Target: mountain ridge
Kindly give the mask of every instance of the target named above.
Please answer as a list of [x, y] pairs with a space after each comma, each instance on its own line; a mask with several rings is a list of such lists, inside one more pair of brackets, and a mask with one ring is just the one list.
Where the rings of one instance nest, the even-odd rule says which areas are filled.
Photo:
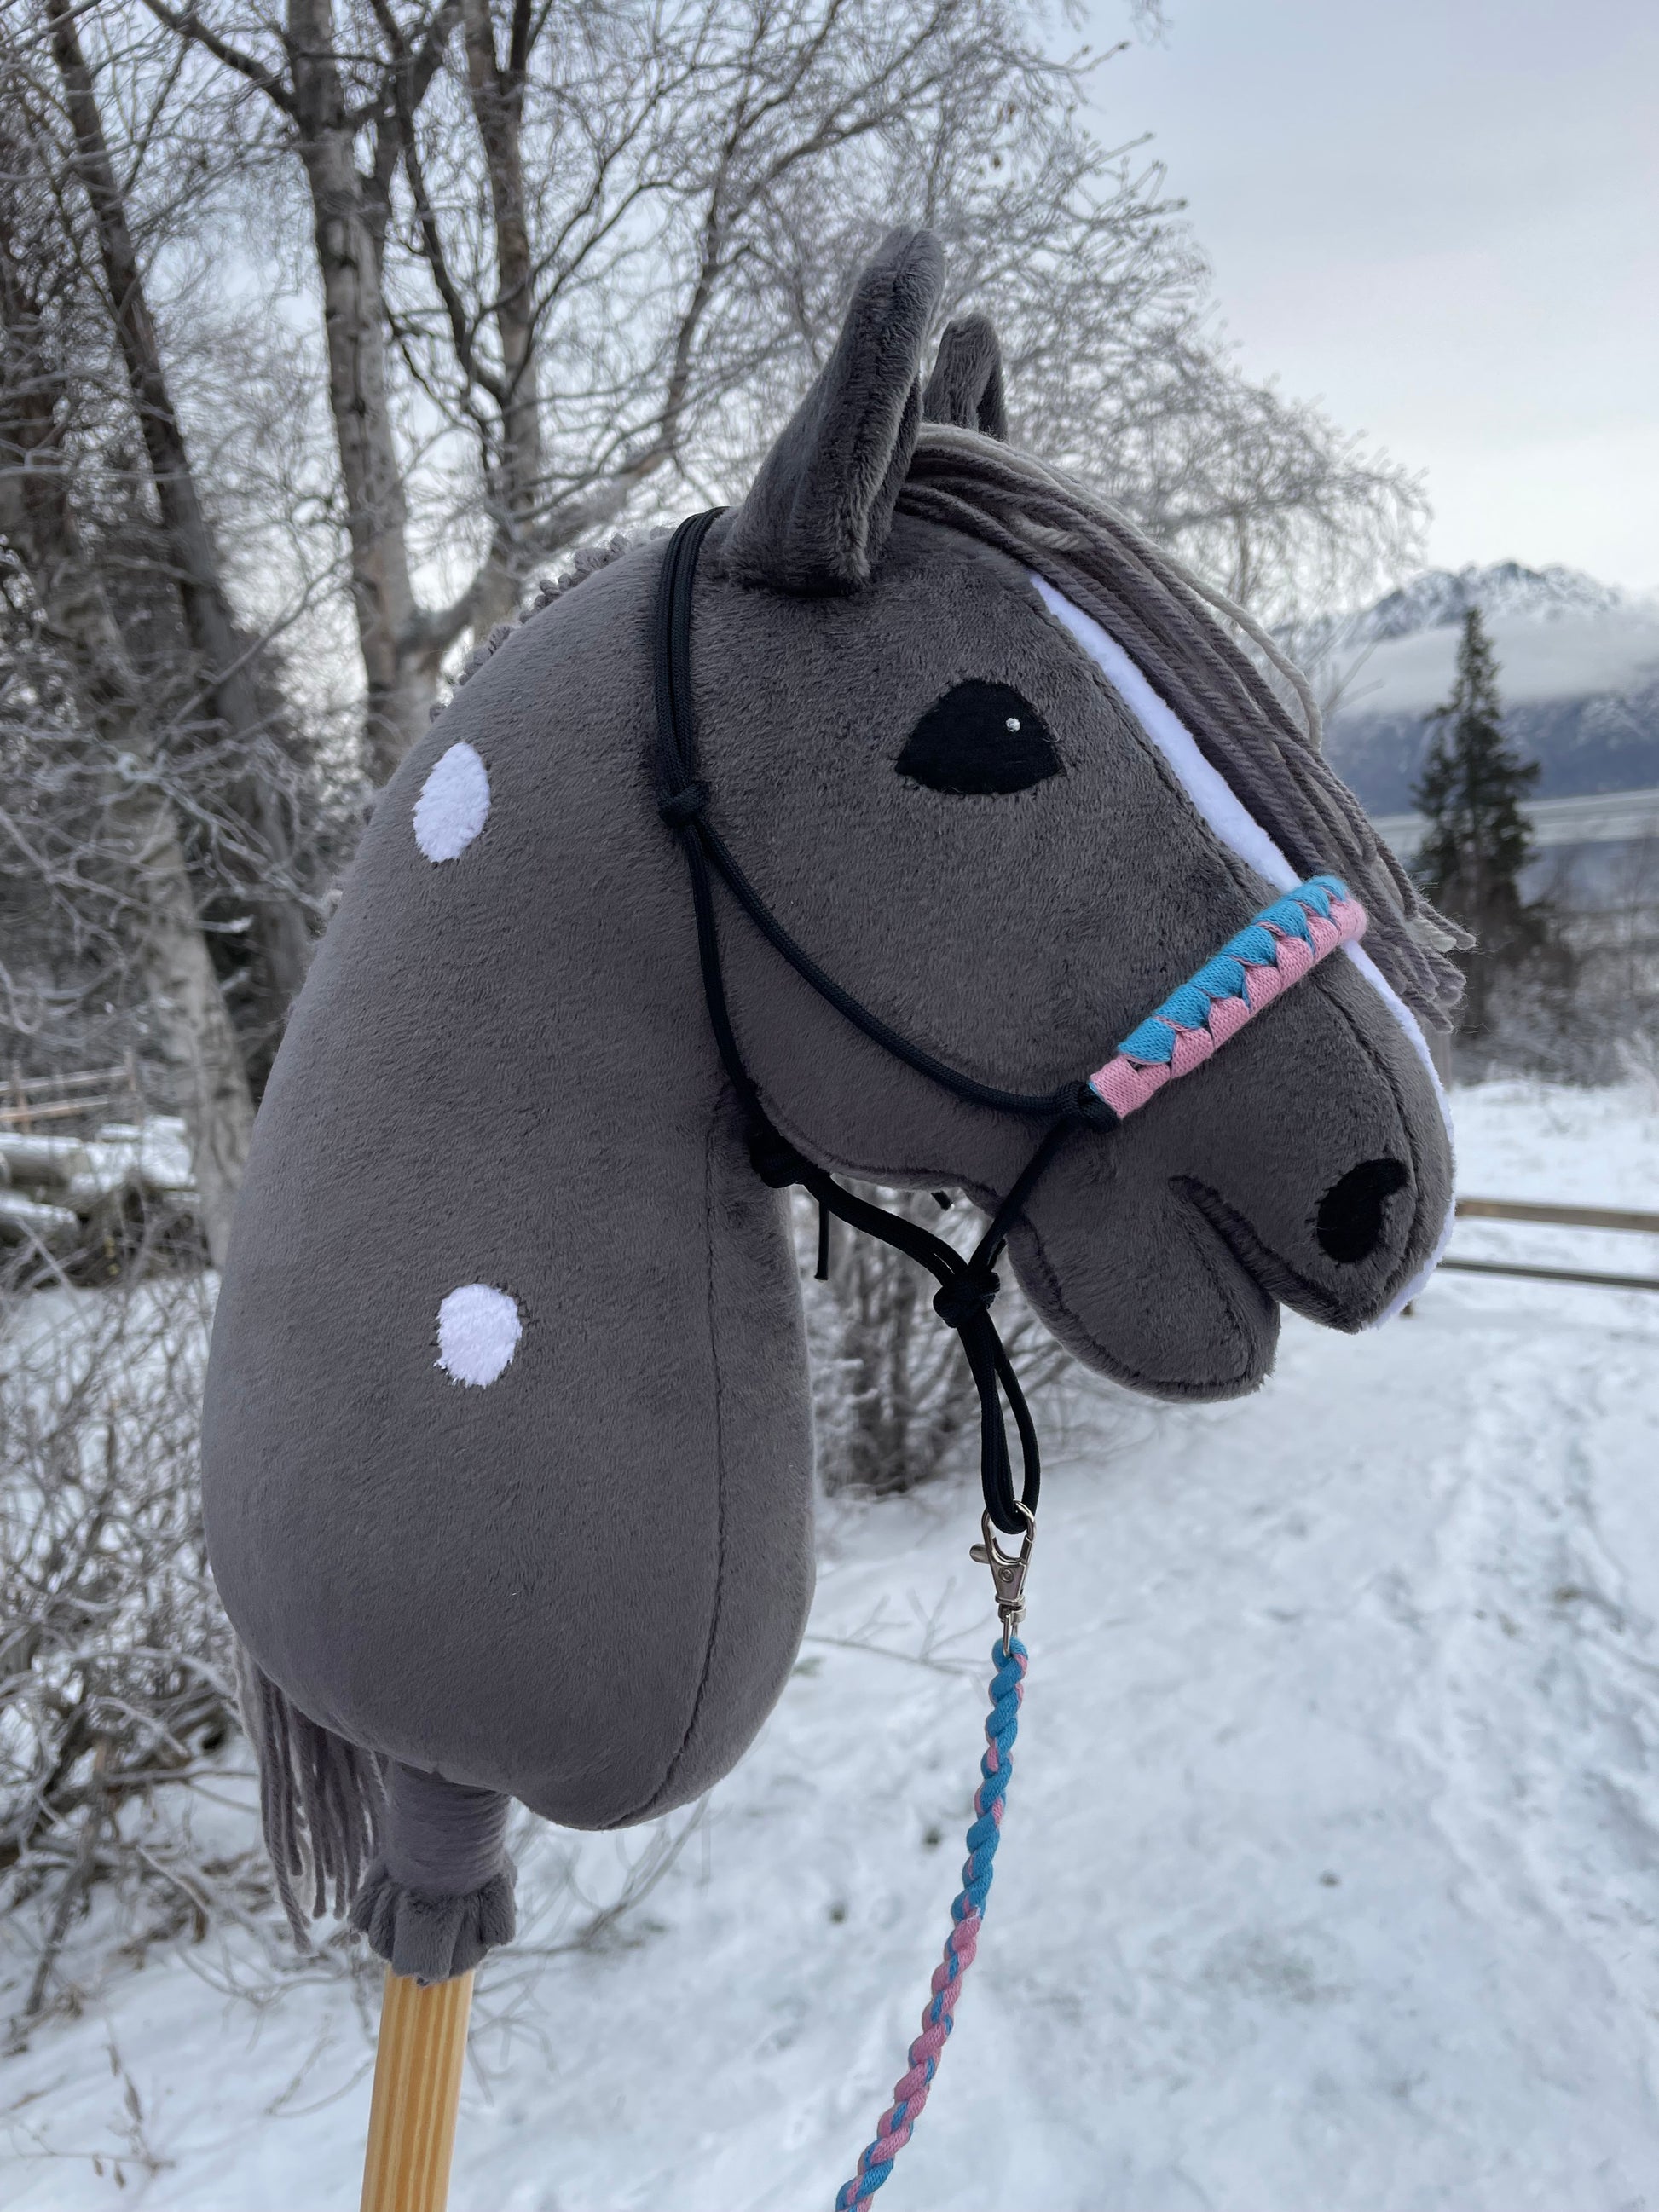
[[1639, 599], [1562, 563], [1538, 568], [1503, 562], [1425, 571], [1344, 620], [1323, 625], [1298, 641], [1327, 689], [1340, 686], [1337, 703], [1328, 712], [1328, 751], [1333, 765], [1373, 814], [1407, 812], [1430, 739], [1433, 710], [1449, 696], [1461, 623], [1470, 605], [1480, 608], [1496, 657], [1505, 732], [1522, 756], [1540, 762], [1539, 798], [1572, 797], [1659, 787], [1659, 604]]
[[1616, 613], [1633, 604], [1619, 587], [1603, 584], [1586, 573], [1557, 563], [1535, 570], [1513, 560], [1480, 566], [1470, 563], [1457, 570], [1431, 568], [1378, 599], [1355, 618], [1354, 635], [1369, 642], [1460, 623], [1469, 606], [1478, 606], [1485, 617], [1513, 616], [1529, 620], [1558, 620], [1570, 615]]

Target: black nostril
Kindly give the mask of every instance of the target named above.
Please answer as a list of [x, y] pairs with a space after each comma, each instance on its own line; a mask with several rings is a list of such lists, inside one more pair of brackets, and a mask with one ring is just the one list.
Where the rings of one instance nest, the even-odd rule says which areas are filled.
[[1352, 1264], [1369, 1257], [1382, 1237], [1385, 1200], [1408, 1182], [1407, 1170], [1401, 1162], [1387, 1158], [1364, 1162], [1349, 1170], [1321, 1198], [1315, 1224], [1320, 1247], [1334, 1261]]

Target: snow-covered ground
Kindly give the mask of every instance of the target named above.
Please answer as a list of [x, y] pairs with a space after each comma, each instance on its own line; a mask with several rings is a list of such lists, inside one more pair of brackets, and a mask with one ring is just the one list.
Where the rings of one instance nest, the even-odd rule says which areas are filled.
[[[1086, 1395], [1049, 1470], [1031, 1592], [1031, 1674], [989, 1921], [930, 2106], [880, 2201], [940, 2212], [1638, 2212], [1659, 2189], [1659, 1297], [1443, 1274], [1404, 1320], [1353, 1340], [1289, 1324], [1277, 1376], [1250, 1402], [1175, 1413]], [[945, 1927], [978, 1758], [989, 1587], [965, 1556], [977, 1516], [967, 1484], [898, 1502], [827, 1509], [812, 1636], [776, 1716], [641, 1906], [596, 1950], [485, 1968], [451, 2199], [456, 2212], [793, 2212], [830, 2203], [901, 2068]], [[0, 2197], [15, 2207], [144, 2205], [179, 2212], [315, 2212], [356, 2204], [372, 2026], [341, 1981], [298, 1982], [264, 2009], [220, 1995], [182, 1951], [89, 1988], [83, 2013], [0, 2066]], [[1659, 1208], [1659, 1099], [1505, 1085], [1458, 1095], [1463, 1190]], [[1469, 1224], [1456, 1249], [1659, 1273], [1659, 1242]], [[615, 1890], [641, 1838], [586, 1839], [577, 1865], [590, 1893]], [[571, 1839], [544, 1833], [524, 1875], [527, 1902], [547, 1899]]]

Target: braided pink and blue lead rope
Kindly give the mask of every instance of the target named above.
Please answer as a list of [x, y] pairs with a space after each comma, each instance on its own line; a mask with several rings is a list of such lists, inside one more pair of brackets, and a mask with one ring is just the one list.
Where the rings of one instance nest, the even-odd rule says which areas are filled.
[[895, 2085], [893, 2103], [878, 2123], [877, 2133], [835, 2200], [836, 2212], [848, 2212], [867, 2203], [889, 2176], [898, 2152], [908, 2142], [925, 2104], [954, 2019], [954, 2009], [965, 1972], [973, 1960], [992, 1879], [1027, 1663], [1027, 1650], [1018, 1638], [1012, 1638], [1006, 1654], [1000, 1637], [994, 1646], [992, 1703], [986, 1723], [987, 1749], [981, 1759], [981, 1782], [975, 1800], [975, 1819], [967, 1833], [969, 1856], [963, 1869], [963, 1887], [951, 1905], [952, 1924], [941, 1961], [933, 1975], [931, 2000], [922, 2016], [922, 2032], [909, 2047], [908, 2070]]

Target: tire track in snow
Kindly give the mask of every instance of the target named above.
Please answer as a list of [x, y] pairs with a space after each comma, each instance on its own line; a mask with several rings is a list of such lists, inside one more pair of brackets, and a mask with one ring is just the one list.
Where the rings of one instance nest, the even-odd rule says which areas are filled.
[[1649, 2023], [1643, 2068], [1650, 2095], [1659, 2096], [1659, 1510], [1648, 1498], [1659, 1463], [1659, 1427], [1650, 1400], [1656, 1336], [1625, 1299], [1599, 1297], [1554, 1322], [1526, 1291], [1497, 1316], [1466, 1294], [1449, 1323], [1462, 1413], [1455, 1440], [1436, 1457], [1449, 1501], [1436, 1535], [1434, 1583], [1422, 1593], [1427, 1663], [1401, 1727], [1443, 1778], [1433, 1817], [1463, 1869], [1469, 1909], [1511, 1921], [1517, 1943], [1542, 1922], [1567, 1938], [1627, 2019]]

